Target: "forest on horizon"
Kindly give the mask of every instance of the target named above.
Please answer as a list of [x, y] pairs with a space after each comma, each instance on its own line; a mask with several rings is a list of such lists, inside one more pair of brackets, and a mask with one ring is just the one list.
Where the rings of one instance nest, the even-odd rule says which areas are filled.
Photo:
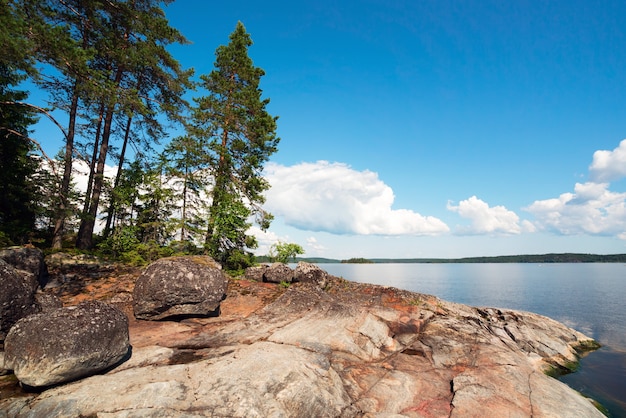
[[[447, 263], [626, 263], [626, 254], [609, 254], [605, 255], [599, 254], [565, 253], [550, 253], [550, 254], [518, 255], [452, 258], [355, 258], [343, 260], [328, 258], [315, 258], [299, 257], [295, 260], [321, 264], [324, 263], [363, 264], [406, 263], [422, 263], [426, 264]], [[260, 257], [257, 260], [266, 262], [271, 260]]]

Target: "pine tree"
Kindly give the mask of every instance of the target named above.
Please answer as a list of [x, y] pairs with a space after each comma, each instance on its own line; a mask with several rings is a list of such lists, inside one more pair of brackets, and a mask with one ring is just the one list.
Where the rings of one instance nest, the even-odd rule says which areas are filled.
[[104, 190], [104, 170], [114, 132], [113, 128], [116, 116], [121, 118], [124, 132], [122, 151], [119, 157], [119, 167], [123, 167], [126, 147], [130, 138], [131, 121], [137, 120], [144, 125], [144, 132], [153, 137], [161, 134], [161, 125], [157, 116], [159, 111], [172, 119], [177, 119], [177, 114], [187, 103], [182, 99], [183, 93], [190, 85], [189, 78], [192, 71], [183, 71], [178, 63], [167, 51], [166, 46], [173, 43], [186, 43], [186, 39], [176, 30], [169, 26], [159, 2], [155, 0], [145, 0], [140, 2], [119, 2], [103, 5], [108, 14], [108, 29], [99, 46], [95, 64], [107, 71], [107, 93], [99, 98], [102, 118], [98, 119], [102, 126], [98, 144], [94, 143], [94, 157], [98, 148], [94, 166], [93, 183], [81, 222], [76, 244], [78, 248], [85, 249], [92, 247], [93, 234], [101, 196]]
[[248, 257], [247, 249], [255, 248], [257, 244], [254, 238], [245, 234], [250, 227], [249, 218], [255, 215], [262, 229], [267, 229], [272, 216], [260, 207], [264, 201], [263, 192], [270, 187], [261, 174], [264, 164], [277, 149], [279, 139], [276, 135], [276, 117], [271, 116], [266, 109], [270, 99], [263, 99], [259, 84], [264, 72], [261, 68], [255, 67], [247, 53], [252, 41], [243, 24], [239, 21], [227, 44], [217, 48], [215, 68], [210, 74], [201, 76], [201, 86], [208, 91], [208, 95], [195, 99], [197, 104], [193, 116], [198, 136], [209, 140], [208, 146], [213, 165], [213, 184], [205, 245], [210, 255], [231, 268], [239, 268], [246, 264]]
[[37, 169], [38, 164], [31, 154], [33, 150], [33, 145], [28, 137], [28, 127], [36, 121], [32, 113], [27, 107], [11, 105], [6, 103], [22, 101], [28, 96], [25, 92], [15, 90], [11, 87], [18, 83], [21, 77], [5, 63], [0, 62], [0, 103], [0, 133], [0, 245], [13, 243], [22, 244], [29, 240], [30, 235], [34, 232], [38, 200], [37, 189], [32, 179]]
[[176, 137], [165, 149], [163, 155], [163, 160], [166, 164], [165, 168], [169, 183], [173, 189], [174, 199], [179, 202], [178, 215], [174, 222], [179, 233], [178, 237], [180, 242], [201, 243], [206, 230], [206, 223], [203, 215], [206, 208], [204, 203], [203, 196], [206, 191], [207, 175], [207, 160], [205, 156], [203, 143], [189, 136]]

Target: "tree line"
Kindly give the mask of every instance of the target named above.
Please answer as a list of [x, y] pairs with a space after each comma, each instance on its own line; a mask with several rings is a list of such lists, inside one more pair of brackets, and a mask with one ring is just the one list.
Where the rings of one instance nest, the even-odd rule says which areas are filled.
[[[445, 263], [600, 263], [604, 262], [619, 263], [626, 263], [626, 254], [595, 254], [573, 253], [551, 253], [549, 254], [536, 254], [474, 257], [458, 258], [421, 258], [399, 259], [382, 258], [341, 260], [340, 263]], [[337, 260], [326, 260], [325, 262], [340, 262]]]
[[[253, 41], [242, 23], [238, 22], [227, 43], [216, 48], [213, 71], [196, 77], [192, 69], [185, 69], [167, 49], [172, 45], [189, 43], [182, 33], [170, 25], [162, 8], [172, 0], [0, 0], [0, 121], [0, 245], [35, 243], [57, 249], [70, 246], [83, 250], [98, 249], [109, 254], [143, 260], [176, 252], [205, 252], [232, 269], [245, 267], [254, 261], [250, 251], [259, 245], [249, 231], [253, 221], [263, 230], [268, 229], [273, 216], [263, 209], [264, 193], [270, 186], [260, 173], [270, 156], [278, 150], [277, 117], [268, 114], [269, 98], [264, 98], [259, 84], [265, 71], [255, 66], [247, 52]], [[42, 117], [53, 121], [65, 144], [56, 156], [47, 156], [41, 147], [42, 138], [32, 138], [32, 125]], [[86, 169], [87, 190], [76, 191], [77, 164]], [[31, 103], [25, 86], [46, 93], [47, 103]], [[116, 166], [114, 178], [105, 176], [106, 165]], [[184, 133], [171, 139], [172, 131]], [[191, 102], [185, 99], [189, 93], [194, 96]]]

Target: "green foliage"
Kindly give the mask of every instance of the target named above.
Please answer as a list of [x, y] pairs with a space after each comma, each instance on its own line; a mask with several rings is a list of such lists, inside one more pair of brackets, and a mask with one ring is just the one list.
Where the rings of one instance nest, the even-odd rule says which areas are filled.
[[35, 225], [38, 203], [40, 199], [37, 186], [33, 181], [33, 177], [37, 170], [38, 162], [31, 154], [33, 147], [28, 137], [28, 127], [36, 121], [31, 111], [24, 106], [5, 103], [24, 100], [27, 96], [25, 92], [12, 89], [22, 78], [6, 64], [0, 62], [0, 102], [6, 102], [0, 105], [0, 229], [9, 243], [20, 244], [28, 242]]
[[294, 262], [297, 255], [304, 254], [304, 249], [300, 245], [293, 243], [284, 243], [279, 241], [271, 246], [269, 255], [272, 260], [283, 263], [288, 263], [291, 258]]
[[123, 254], [133, 251], [141, 243], [137, 236], [138, 232], [136, 227], [128, 226], [124, 227], [116, 228], [115, 232], [99, 244], [99, 249], [105, 254], [115, 259], [121, 258]]
[[35, 22], [28, 22], [23, 9], [17, 2], [10, 0], [0, 0], [0, 46], [0, 65], [4, 66], [13, 70], [23, 72], [33, 72], [34, 58], [32, 53], [33, 49], [33, 44], [27, 35], [29, 27]]
[[221, 261], [221, 262], [225, 269], [228, 273], [234, 276], [242, 275], [247, 267], [253, 266], [255, 264], [255, 260], [254, 255], [248, 252], [241, 250], [236, 250], [228, 251], [228, 257]]
[[[160, 1], [119, 2], [0, 0], [0, 88], [21, 82], [23, 76], [30, 76], [32, 84], [48, 92], [47, 104], [63, 115], [64, 127], [43, 106], [30, 106], [50, 118], [61, 130], [66, 143], [53, 169], [37, 171], [30, 154], [32, 143], [26, 139], [28, 126], [33, 120], [28, 106], [14, 106], [10, 115], [5, 105], [0, 109], [1, 127], [15, 130], [15, 141], [0, 141], [0, 163], [13, 162], [17, 168], [0, 166], [0, 187], [16, 189], [2, 194], [23, 207], [6, 209], [0, 214], [2, 241], [18, 242], [37, 225], [45, 231], [54, 248], [61, 248], [71, 234], [76, 234], [76, 247], [87, 250], [94, 245], [94, 226], [102, 207], [106, 207], [107, 223], [97, 248], [107, 256], [139, 265], [164, 255], [199, 252], [198, 245], [228, 269], [238, 271], [255, 263], [251, 250], [257, 247], [256, 239], [248, 233], [253, 220], [265, 231], [274, 217], [261, 208], [269, 185], [262, 175], [263, 166], [277, 149], [276, 118], [265, 110], [270, 100], [261, 96], [260, 81], [265, 72], [254, 65], [247, 52], [253, 41], [239, 21], [227, 44], [217, 48], [214, 71], [201, 77], [200, 86], [207, 94], [196, 99], [191, 120], [187, 118], [188, 103], [184, 100], [186, 90], [194, 86], [190, 80], [193, 70], [184, 70], [169, 52], [169, 45], [188, 41], [168, 23]], [[166, 136], [164, 121], [184, 122], [187, 134], [172, 141], [150, 167], [143, 166], [154, 154], [150, 144]], [[90, 165], [87, 192], [77, 200], [72, 190], [72, 168], [78, 155]], [[118, 163], [117, 178], [108, 185], [103, 169], [112, 159]], [[135, 150], [138, 161], [126, 163], [126, 148]], [[21, 226], [10, 222], [9, 212], [21, 215]], [[27, 96], [0, 97], [4, 101], [23, 101]], [[35, 187], [15, 180], [11, 175], [31, 180]]]
[[176, 137], [165, 149], [162, 157], [165, 173], [173, 189], [174, 198], [178, 203], [179, 217], [173, 220], [173, 226], [179, 233], [179, 240], [184, 241], [189, 240], [202, 243], [206, 233], [206, 219], [202, 216], [206, 208], [203, 196], [206, 192], [208, 181], [207, 171], [209, 162], [204, 147], [204, 141], [200, 138], [195, 138], [190, 136]]
[[163, 246], [153, 240], [149, 240], [145, 242], [141, 242], [139, 238], [140, 233], [139, 228], [128, 226], [115, 229], [114, 233], [100, 243], [98, 246], [100, 253], [108, 258], [133, 265], [145, 265], [160, 258], [178, 255], [189, 254], [186, 250], [187, 248], [176, 245], [170, 246]]

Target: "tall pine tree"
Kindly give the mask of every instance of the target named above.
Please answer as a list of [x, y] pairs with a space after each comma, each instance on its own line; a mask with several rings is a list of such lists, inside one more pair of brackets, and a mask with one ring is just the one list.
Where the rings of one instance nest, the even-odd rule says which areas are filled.
[[261, 68], [255, 67], [247, 53], [252, 41], [243, 24], [239, 21], [227, 44], [217, 48], [215, 68], [210, 74], [201, 76], [201, 86], [208, 91], [208, 95], [195, 99], [197, 105], [193, 114], [197, 135], [208, 140], [209, 154], [213, 160], [213, 183], [205, 244], [209, 254], [230, 268], [241, 268], [250, 261], [247, 250], [257, 247], [256, 239], [247, 235], [250, 217], [255, 215], [262, 229], [267, 229], [272, 217], [260, 207], [264, 202], [263, 192], [270, 187], [261, 174], [264, 164], [277, 149], [279, 139], [276, 134], [276, 117], [271, 116], [266, 109], [270, 99], [263, 99], [259, 81], [265, 74]]
[[0, 105], [0, 247], [4, 244], [22, 244], [28, 241], [35, 228], [37, 197], [37, 189], [31, 180], [37, 170], [38, 162], [32, 156], [33, 145], [28, 137], [28, 127], [36, 121], [32, 113], [26, 107], [13, 105], [6, 103], [23, 101], [27, 96], [25, 92], [15, 90], [11, 87], [19, 82], [20, 76], [5, 63], [0, 62]]
[[[159, 112], [173, 119], [177, 118], [176, 113], [186, 106], [186, 102], [181, 98], [186, 88], [190, 86], [189, 78], [192, 71], [183, 71], [178, 63], [165, 48], [170, 44], [187, 42], [183, 35], [170, 26], [161, 7], [161, 3], [170, 3], [171, 1], [144, 0], [140, 2], [117, 2], [103, 5], [108, 14], [109, 28], [102, 39], [103, 43], [98, 48], [99, 52], [94, 63], [108, 72], [108, 93], [99, 98], [102, 111], [102, 128], [98, 143], [93, 146], [98, 148], [92, 187], [82, 218], [76, 242], [78, 248], [87, 249], [92, 246], [95, 223], [99, 208], [101, 196], [104, 190], [104, 169], [109, 153], [110, 144], [114, 136], [114, 122], [116, 116], [121, 116], [123, 128], [123, 151], [130, 138], [131, 123], [136, 120], [144, 124], [144, 132], [150, 136], [157, 136], [161, 134], [161, 127], [157, 116]], [[125, 156], [123, 152], [119, 156], [121, 169]]]

